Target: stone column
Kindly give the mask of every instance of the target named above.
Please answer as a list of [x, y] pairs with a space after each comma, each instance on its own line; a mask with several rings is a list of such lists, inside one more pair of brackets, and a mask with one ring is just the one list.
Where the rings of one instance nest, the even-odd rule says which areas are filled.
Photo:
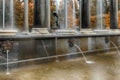
[[48, 28], [49, 31], [50, 29], [50, 0], [46, 0], [46, 26], [44, 26]]
[[45, 9], [46, 11], [45, 4], [46, 6], [45, 0], [40, 0], [40, 6], [39, 4], [40, 8], [40, 14], [41, 26], [40, 25], [41, 28], [45, 27], [45, 19], [46, 21], [45, 17], [46, 19], [45, 15], [46, 17], [45, 12], [46, 14]]
[[118, 27], [118, 14], [117, 16], [118, 12], [117, 14], [118, 10], [117, 11], [118, 7], [117, 9], [118, 5], [115, 4], [117, 4], [117, 0], [110, 0], [110, 28], [113, 29], [117, 29]]
[[45, 0], [35, 0], [34, 5], [35, 5], [34, 10], [34, 25], [36, 28], [40, 28], [41, 26], [41, 28], [46, 26], [44, 26], [45, 22]]
[[10, 0], [10, 22], [11, 28], [14, 28], [14, 1], [12, 0]]
[[28, 32], [29, 32], [29, 30], [28, 19], [29, 15], [28, 17], [28, 0], [24, 0], [24, 23], [25, 31]]
[[82, 27], [81, 22], [82, 22], [81, 19], [82, 21], [81, 16], [82, 18], [81, 11], [81, 0], [79, 0], [79, 16], [80, 14], [79, 18], [80, 20], [79, 29], [80, 31]]
[[96, 26], [98, 26], [95, 28], [100, 29], [104, 29], [104, 25], [102, 24], [104, 24], [103, 19], [104, 18], [103, 15], [103, 0], [96, 0], [96, 6], [97, 4], [96, 9], [96, 14], [97, 12], [96, 16], [97, 20]]
[[40, 15], [40, 5], [39, 7], [40, 3], [40, 0], [34, 0], [34, 27], [36, 27], [36, 28], [41, 26]]
[[3, 30], [5, 27], [5, 0], [3, 0]]
[[82, 12], [81, 19], [82, 21], [81, 22], [82, 28], [90, 28], [90, 0], [82, 0], [81, 3], [82, 1], [81, 7], [82, 5]]
[[65, 28], [66, 30], [68, 27], [68, 13], [67, 4], [67, 0], [64, 0], [64, 16]]
[[37, 28], [46, 28], [50, 29], [50, 0], [35, 0], [34, 5], [35, 5], [34, 12], [34, 26]]

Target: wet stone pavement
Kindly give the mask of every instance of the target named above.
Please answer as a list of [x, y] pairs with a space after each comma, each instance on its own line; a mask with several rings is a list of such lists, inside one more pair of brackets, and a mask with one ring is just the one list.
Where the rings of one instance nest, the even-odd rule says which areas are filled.
[[82, 57], [80, 57], [76, 59], [72, 59], [58, 62], [54, 62], [48, 63], [37, 65], [26, 66], [24, 67], [11, 70], [11, 74], [10, 75], [6, 75], [5, 72], [0, 72], [0, 80], [120, 80], [120, 56], [117, 55], [117, 52], [110, 52], [112, 53], [107, 53], [103, 54], [103, 53], [87, 56], [87, 59], [95, 62], [93, 64], [89, 64], [85, 63], [85, 62]]

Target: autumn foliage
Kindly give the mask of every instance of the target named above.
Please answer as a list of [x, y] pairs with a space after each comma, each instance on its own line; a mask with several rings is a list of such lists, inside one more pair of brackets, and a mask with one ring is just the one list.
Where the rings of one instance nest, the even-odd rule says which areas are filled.
[[[14, 6], [15, 10], [15, 22], [17, 27], [22, 30], [24, 26], [24, 2], [19, 1], [21, 0], [16, 0], [15, 3], [15, 8]], [[33, 0], [29, 0], [29, 6], [28, 4], [29, 10], [29, 27], [32, 27], [33, 26], [34, 18], [34, 5]]]

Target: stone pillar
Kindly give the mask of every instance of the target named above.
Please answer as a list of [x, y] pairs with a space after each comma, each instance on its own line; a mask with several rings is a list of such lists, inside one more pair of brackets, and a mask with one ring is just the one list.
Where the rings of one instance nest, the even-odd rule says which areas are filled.
[[118, 7], [117, 9], [118, 5], [115, 4], [117, 4], [117, 0], [110, 0], [110, 28], [113, 29], [117, 29], [118, 27], [118, 14], [117, 16], [118, 12], [117, 14], [118, 10], [117, 11]]
[[29, 30], [28, 19], [29, 15], [28, 17], [28, 0], [24, 0], [24, 23], [25, 31], [28, 32], [29, 32]]
[[10, 22], [11, 28], [14, 28], [14, 1], [12, 0], [10, 0]]
[[81, 22], [82, 18], [81, 20], [82, 15], [81, 14], [82, 14], [81, 11], [81, 0], [79, 0], [79, 16], [80, 14], [79, 19], [80, 19], [79, 29], [80, 31], [82, 27]]
[[95, 28], [100, 29], [104, 29], [104, 22], [103, 17], [104, 19], [103, 14], [103, 0], [96, 0], [96, 6], [97, 4], [96, 9], [96, 15], [97, 21], [96, 25], [97, 27]]
[[3, 30], [5, 27], [5, 0], [3, 0]]
[[34, 11], [34, 27], [40, 27], [41, 26], [40, 15], [40, 5], [39, 7], [40, 3], [40, 0], [34, 0], [34, 6], [35, 4]]
[[46, 26], [44, 26], [45, 22], [44, 24], [45, 20], [45, 0], [35, 0], [34, 5], [35, 5], [34, 10], [34, 27], [38, 28], [42, 27], [41, 28]]
[[50, 0], [35, 0], [34, 3], [35, 7], [34, 8], [34, 27], [39, 28], [48, 28], [50, 31]]
[[46, 26], [44, 26], [48, 28], [49, 31], [50, 29], [50, 0], [46, 0]]
[[81, 7], [82, 5], [82, 12], [81, 19], [82, 21], [81, 22], [82, 28], [90, 28], [90, 0], [82, 0], [81, 3], [82, 1]]
[[65, 28], [66, 30], [68, 27], [68, 13], [67, 4], [67, 0], [64, 0], [64, 16]]
[[40, 0], [40, 6], [39, 4], [40, 8], [40, 14], [41, 26], [40, 25], [41, 28], [45, 27], [45, 22], [46, 18], [45, 15], [46, 17], [45, 12], [46, 14], [45, 9], [46, 11], [45, 4], [46, 6], [45, 0]]

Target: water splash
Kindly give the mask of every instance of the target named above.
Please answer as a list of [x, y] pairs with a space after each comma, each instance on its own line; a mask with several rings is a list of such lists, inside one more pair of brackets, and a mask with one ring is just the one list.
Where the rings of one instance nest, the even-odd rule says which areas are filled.
[[114, 42], [110, 40], [110, 44], [111, 42], [112, 44], [116, 49], [119, 55], [120, 55], [120, 52], [117, 46]]
[[42, 40], [42, 44], [44, 49], [47, 56], [49, 56], [49, 54], [47, 50], [45, 45], [44, 40]]
[[95, 62], [91, 61], [88, 61], [85, 55], [81, 49], [77, 44], [74, 44], [74, 45], [78, 50], [79, 48], [80, 53], [81, 52], [84, 59], [87, 64], [93, 64]]
[[[57, 40], [58, 40], [56, 36], [55, 41], [55, 51], [57, 55], [57, 47], [58, 45]], [[56, 57], [56, 62], [59, 62], [59, 58], [58, 60], [59, 57]]]
[[7, 66], [6, 75], [10, 75], [9, 68], [9, 51], [8, 49], [6, 53], [7, 57]]

